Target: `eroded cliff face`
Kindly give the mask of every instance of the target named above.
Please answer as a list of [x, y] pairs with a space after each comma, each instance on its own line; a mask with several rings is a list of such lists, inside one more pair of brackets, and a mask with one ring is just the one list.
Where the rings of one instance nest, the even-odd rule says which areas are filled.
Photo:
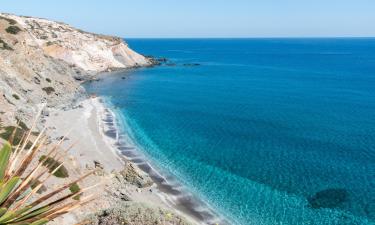
[[80, 82], [97, 73], [109, 70], [151, 65], [150, 61], [143, 56], [131, 50], [125, 42], [119, 38], [89, 33], [74, 28], [66, 24], [37, 18], [18, 16], [0, 13], [0, 119], [5, 120], [14, 120], [15, 116], [26, 120], [35, 113], [35, 106], [42, 103], [46, 103], [51, 107], [69, 103], [83, 94], [84, 90], [80, 86]]

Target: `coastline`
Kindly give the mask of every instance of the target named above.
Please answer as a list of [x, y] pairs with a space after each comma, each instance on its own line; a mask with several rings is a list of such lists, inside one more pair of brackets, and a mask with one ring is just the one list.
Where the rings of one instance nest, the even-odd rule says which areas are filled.
[[98, 108], [102, 108], [106, 118], [102, 121], [105, 123], [109, 123], [109, 129], [107, 133], [103, 133], [105, 139], [113, 139], [108, 142], [112, 142], [111, 146], [117, 154], [124, 158], [126, 162], [131, 162], [139, 169], [148, 175], [156, 186], [154, 191], [168, 208], [171, 208], [181, 213], [195, 223], [200, 224], [218, 224], [222, 225], [229, 224], [228, 220], [212, 209], [208, 204], [191, 193], [188, 189], [178, 182], [176, 178], [157, 167], [157, 163], [152, 161], [149, 157], [145, 155], [138, 144], [134, 143], [133, 137], [130, 137], [129, 133], [131, 129], [128, 124], [124, 124], [126, 119], [122, 118], [121, 113], [117, 112], [109, 100], [97, 96], [94, 101]]
[[[84, 81], [95, 79], [101, 72], [146, 67], [160, 64], [157, 60], [143, 56], [135, 52], [120, 38], [98, 35], [82, 31], [65, 24], [44, 19], [18, 16], [7, 14], [1, 14], [0, 26], [5, 27], [16, 24], [21, 32], [16, 37], [5, 33], [4, 43], [11, 43], [6, 51], [2, 51], [0, 56], [10, 62], [2, 65], [6, 74], [1, 76], [0, 87], [0, 103], [8, 112], [2, 112], [0, 119], [7, 124], [13, 124], [18, 120], [24, 121], [28, 125], [38, 109], [42, 101], [46, 106], [42, 112], [41, 119], [38, 124], [38, 128], [46, 127], [49, 144], [62, 140], [62, 148], [75, 147], [69, 152], [69, 156], [63, 163], [69, 165], [69, 177], [74, 179], [85, 173], [95, 171], [95, 175], [79, 184], [85, 187], [100, 184], [94, 191], [98, 196], [98, 200], [77, 211], [57, 219], [50, 224], [76, 224], [87, 216], [112, 207], [114, 203], [120, 201], [142, 203], [156, 207], [152, 211], [161, 217], [155, 222], [165, 224], [196, 224], [201, 222], [205, 224], [215, 223], [208, 212], [196, 208], [199, 204], [194, 204], [190, 195], [182, 194], [178, 187], [172, 185], [149, 164], [147, 160], [139, 161], [129, 154], [129, 146], [119, 142], [120, 130], [116, 123], [115, 114], [98, 99], [86, 99], [87, 95], [82, 85]], [[143, 182], [147, 181], [153, 179], [153, 186], [143, 186]], [[171, 217], [166, 215], [162, 209], [166, 209], [174, 213]], [[134, 179], [136, 184], [129, 182], [125, 179]], [[58, 185], [58, 181], [48, 184], [52, 186]], [[187, 218], [190, 223], [185, 223], [183, 218]], [[153, 224], [150, 219], [144, 224]], [[95, 59], [87, 56], [96, 55]], [[53, 35], [49, 31], [53, 30]], [[61, 139], [66, 136], [66, 140]]]
[[[93, 203], [88, 205], [86, 210], [81, 210], [70, 213], [55, 221], [51, 224], [75, 224], [84, 219], [91, 214], [111, 207], [114, 201], [119, 201], [114, 197], [120, 188], [126, 198], [126, 202], [130, 201], [143, 204], [160, 209], [165, 209], [187, 220], [188, 224], [227, 224], [212, 215], [209, 211], [205, 210], [201, 211], [199, 205], [191, 195], [187, 195], [175, 186], [171, 184], [151, 166], [147, 160], [139, 158], [139, 151], [131, 144], [124, 141], [115, 113], [106, 104], [103, 99], [97, 97], [82, 100], [76, 104], [78, 105], [68, 110], [55, 109], [51, 111], [49, 116], [45, 117], [46, 121], [46, 125], [50, 130], [49, 134], [51, 138], [58, 139], [62, 134], [67, 133], [68, 140], [62, 144], [66, 147], [76, 142], [75, 148], [70, 153], [72, 163], [77, 171], [81, 172], [98, 167], [103, 169], [103, 173], [99, 179], [88, 181], [90, 183], [103, 182], [102, 187], [98, 187], [97, 192], [101, 191], [105, 194], [99, 196], [98, 200]], [[118, 182], [113, 179], [114, 174], [121, 172], [130, 163], [134, 167], [140, 177], [150, 177], [154, 183], [150, 186], [140, 187], [122, 182]], [[88, 185], [83, 182], [83, 186]]]

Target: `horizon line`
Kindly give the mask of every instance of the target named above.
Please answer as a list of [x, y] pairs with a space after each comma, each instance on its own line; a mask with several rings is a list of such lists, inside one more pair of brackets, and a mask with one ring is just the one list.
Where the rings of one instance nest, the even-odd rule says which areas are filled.
[[124, 39], [374, 39], [375, 37], [375, 36], [289, 36], [291, 37], [285, 36], [261, 36], [259, 37], [121, 37]]

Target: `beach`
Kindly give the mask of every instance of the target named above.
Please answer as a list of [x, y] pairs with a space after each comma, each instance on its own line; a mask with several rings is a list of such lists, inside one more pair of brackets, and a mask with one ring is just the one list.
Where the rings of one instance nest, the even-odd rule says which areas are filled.
[[[74, 143], [76, 143], [74, 148], [69, 152], [71, 156], [70, 160], [78, 173], [83, 173], [88, 170], [98, 167], [103, 170], [102, 176], [92, 178], [82, 182], [81, 186], [87, 186], [96, 182], [101, 182], [104, 184], [96, 188], [95, 193], [101, 193], [96, 200], [85, 209], [73, 212], [55, 221], [55, 223], [74, 224], [81, 220], [92, 212], [97, 212], [101, 209], [105, 209], [113, 206], [113, 201], [120, 201], [115, 196], [120, 191], [123, 199], [138, 203], [142, 203], [152, 207], [166, 209], [187, 220], [189, 224], [213, 224], [219, 221], [208, 212], [205, 215], [203, 211], [193, 208], [198, 207], [189, 195], [185, 195], [173, 185], [169, 185], [167, 181], [151, 167], [149, 163], [136, 156], [138, 154], [133, 146], [126, 146], [126, 143], [120, 143], [121, 135], [114, 114], [103, 102], [101, 98], [95, 97], [84, 100], [71, 109], [65, 110], [52, 110], [46, 118], [46, 126], [50, 129], [49, 136], [53, 139], [58, 139], [63, 134], [67, 133], [67, 140], [63, 142], [63, 147], [67, 147]], [[120, 172], [130, 163], [140, 177], [144, 177], [145, 180], [149, 179], [152, 184], [141, 187], [125, 182], [119, 183], [113, 178], [115, 174]]]

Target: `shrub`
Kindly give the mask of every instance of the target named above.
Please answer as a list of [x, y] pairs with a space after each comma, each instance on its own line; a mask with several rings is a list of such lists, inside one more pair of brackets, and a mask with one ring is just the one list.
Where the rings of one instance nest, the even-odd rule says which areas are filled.
[[14, 34], [14, 35], [18, 34], [21, 30], [18, 26], [9, 26], [9, 27], [5, 29], [7, 33]]
[[0, 15], [0, 19], [6, 20], [10, 25], [14, 25], [18, 23], [15, 21], [15, 20], [1, 16]]
[[37, 189], [40, 184], [42, 185], [37, 191], [38, 194], [40, 194], [48, 190], [47, 189], [44, 185], [43, 185], [41, 181], [36, 179], [34, 179], [31, 181], [31, 185], [30, 186], [32, 190]]
[[51, 83], [51, 79], [47, 78], [46, 77], [46, 81], [49, 83]]
[[53, 175], [59, 178], [65, 178], [69, 177], [69, 175], [67, 169], [63, 166], [62, 165], [59, 169], [58, 167], [62, 163], [50, 157], [44, 155], [40, 157], [39, 162], [45, 161], [42, 164], [48, 168], [50, 173], [54, 172]]
[[11, 47], [4, 41], [0, 38], [0, 49], [4, 50], [8, 50], [12, 51], [14, 49]]
[[16, 94], [11, 95], [17, 100], [19, 100], [21, 98]]
[[55, 89], [52, 87], [45, 87], [41, 89], [47, 93], [47, 95], [49, 95], [54, 92], [55, 92]]
[[[16, 118], [17, 122], [20, 128], [21, 127], [23, 130], [28, 131], [29, 129], [25, 123], [23, 122], [18, 118]], [[35, 132], [39, 134], [36, 135], [38, 135], [40, 134], [37, 132]]]
[[[79, 192], [81, 189], [77, 183], [72, 184], [69, 188], [69, 189], [71, 192], [71, 193], [75, 194]], [[80, 195], [78, 195], [73, 198], [75, 200], [80, 200]]]
[[[22, 140], [23, 136], [27, 133], [27, 129], [23, 129], [22, 127], [11, 126], [7, 126], [7, 127], [2, 128], [2, 132], [0, 134], [0, 138], [10, 141], [13, 145], [19, 145]], [[29, 142], [26, 144], [26, 148], [30, 148], [32, 144], [33, 143]]]

